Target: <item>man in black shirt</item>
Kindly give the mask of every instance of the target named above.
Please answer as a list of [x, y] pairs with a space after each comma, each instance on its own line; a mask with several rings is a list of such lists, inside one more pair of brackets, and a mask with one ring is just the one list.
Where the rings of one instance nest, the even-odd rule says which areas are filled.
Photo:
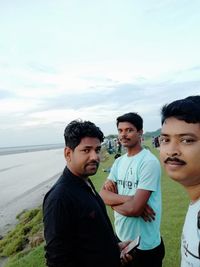
[[45, 253], [46, 260], [49, 267], [78, 267], [82, 266], [93, 267], [119, 267], [121, 263], [125, 264], [132, 258], [126, 254], [120, 262], [120, 250], [129, 243], [118, 244], [106, 211], [105, 205], [88, 177], [96, 173], [100, 162], [100, 155], [101, 143], [104, 137], [100, 129], [94, 123], [87, 121], [73, 121], [66, 127], [64, 135], [66, 147], [64, 153], [67, 164], [60, 178], [45, 196], [43, 206], [44, 235], [46, 240]]

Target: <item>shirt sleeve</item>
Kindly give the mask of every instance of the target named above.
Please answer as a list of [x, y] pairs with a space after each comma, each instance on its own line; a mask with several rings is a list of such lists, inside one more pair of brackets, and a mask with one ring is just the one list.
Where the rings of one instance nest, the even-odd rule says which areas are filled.
[[72, 218], [70, 212], [64, 204], [62, 199], [47, 199], [44, 203], [43, 209], [44, 217], [43, 215], [44, 221], [44, 234], [46, 242], [45, 250], [46, 252], [45, 256], [47, 262], [47, 266], [52, 267], [63, 267], [67, 266], [69, 267], [76, 266], [75, 262], [76, 258], [73, 257], [73, 252], [74, 244], [73, 246], [72, 225], [73, 225]]
[[138, 189], [142, 189], [151, 191], [155, 191], [157, 190], [160, 183], [161, 173], [161, 169], [159, 161], [155, 160], [148, 160], [143, 162], [139, 169], [139, 178]]

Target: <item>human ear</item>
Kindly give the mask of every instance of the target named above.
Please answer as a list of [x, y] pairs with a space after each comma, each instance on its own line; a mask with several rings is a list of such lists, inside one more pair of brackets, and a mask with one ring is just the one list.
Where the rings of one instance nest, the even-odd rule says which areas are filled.
[[67, 162], [70, 162], [71, 160], [71, 149], [69, 147], [65, 147], [64, 152], [64, 156]]
[[142, 137], [143, 133], [143, 130], [139, 130], [138, 134], [139, 132], [139, 137]]

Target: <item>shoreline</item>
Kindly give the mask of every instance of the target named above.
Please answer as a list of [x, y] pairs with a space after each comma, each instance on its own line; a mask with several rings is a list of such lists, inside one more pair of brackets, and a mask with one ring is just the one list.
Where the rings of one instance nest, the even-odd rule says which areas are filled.
[[64, 148], [64, 144], [50, 144], [46, 145], [40, 145], [26, 146], [8, 147], [0, 147], [0, 156], [15, 154], [24, 153], [34, 152], [48, 150], [52, 150], [62, 148]]
[[17, 197], [7, 204], [4, 208], [0, 209], [0, 236], [4, 236], [17, 225], [18, 221], [16, 217], [22, 212], [27, 210], [36, 208], [41, 206], [43, 201], [44, 196], [48, 191], [51, 187], [57, 180], [61, 174], [62, 173], [59, 173], [51, 177], [46, 181], [29, 190], [23, 194]]
[[16, 216], [24, 210], [32, 209], [41, 205], [45, 194], [57, 180], [62, 172], [66, 164], [63, 154], [63, 149], [53, 149], [49, 150], [33, 151], [29, 153], [24, 153], [12, 154], [1, 156], [0, 183], [1, 192], [0, 197], [0, 235], [4, 236], [9, 231], [18, 223]]

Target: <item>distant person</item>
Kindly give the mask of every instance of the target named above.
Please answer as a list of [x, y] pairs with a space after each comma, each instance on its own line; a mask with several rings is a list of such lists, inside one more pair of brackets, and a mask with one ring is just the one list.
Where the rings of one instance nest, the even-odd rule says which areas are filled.
[[151, 140], [152, 144], [152, 147], [155, 147], [155, 138], [156, 137], [152, 136], [152, 142]]
[[160, 146], [159, 141], [159, 136], [156, 136], [154, 139], [154, 144], [155, 148], [158, 148]]
[[[177, 100], [167, 105], [163, 106], [161, 113], [162, 119], [162, 125], [160, 141], [160, 155], [161, 161], [166, 171], [171, 178], [182, 185], [188, 193], [191, 202], [190, 202], [184, 223], [181, 241], [181, 267], [200, 267], [200, 95], [196, 96], [191, 96], [184, 99]], [[179, 206], [179, 202], [174, 204]]]
[[[61, 176], [57, 182], [45, 196], [43, 204], [44, 235], [46, 242], [45, 246], [47, 266], [52, 267], [118, 267], [121, 265], [120, 260], [120, 251], [128, 242], [118, 244], [118, 242], [114, 233], [104, 204], [101, 198], [96, 191], [89, 177], [96, 173], [99, 165], [101, 144], [103, 140], [103, 133], [96, 125], [89, 121], [73, 121], [66, 126], [64, 134], [66, 146], [64, 150], [64, 154], [67, 164]], [[122, 264], [131, 259], [129, 255], [125, 255], [122, 260]]]
[[116, 159], [120, 157], [122, 155], [118, 153], [116, 155], [115, 153], [114, 159]]
[[160, 186], [161, 170], [159, 160], [148, 150], [143, 148], [141, 144], [141, 137], [143, 133], [143, 119], [136, 113], [127, 113], [117, 118], [117, 126], [120, 143], [127, 149], [127, 153], [116, 159], [112, 167], [107, 180], [104, 184], [100, 193], [105, 203], [113, 208], [115, 217], [115, 229], [119, 240], [135, 239], [139, 235], [141, 238], [140, 245], [135, 251], [133, 262], [128, 266], [141, 267], [161, 267], [164, 256], [164, 245], [160, 233], [161, 211], [161, 190]]
[[121, 143], [117, 137], [117, 153], [120, 154], [122, 153], [122, 147]]
[[108, 150], [109, 154], [113, 154], [113, 143], [111, 139], [109, 140], [108, 141]]

